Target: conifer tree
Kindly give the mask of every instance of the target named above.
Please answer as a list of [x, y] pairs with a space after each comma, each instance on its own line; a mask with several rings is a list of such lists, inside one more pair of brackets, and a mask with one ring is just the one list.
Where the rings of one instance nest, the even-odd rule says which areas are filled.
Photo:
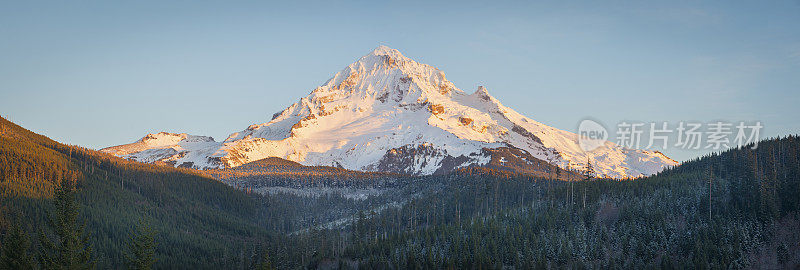
[[55, 213], [48, 221], [48, 225], [52, 228], [54, 234], [51, 239], [45, 231], [40, 231], [40, 238], [41, 248], [39, 256], [40, 264], [43, 269], [93, 269], [96, 262], [93, 257], [93, 250], [89, 242], [89, 234], [84, 232], [86, 225], [78, 225], [78, 205], [75, 199], [75, 180], [64, 180], [55, 192], [53, 203], [55, 209]]
[[155, 257], [155, 251], [157, 243], [155, 241], [155, 237], [156, 233], [147, 222], [141, 219], [138, 224], [135, 232], [131, 237], [128, 244], [129, 253], [125, 255], [129, 269], [133, 269], [142, 270], [151, 269], [156, 260]]

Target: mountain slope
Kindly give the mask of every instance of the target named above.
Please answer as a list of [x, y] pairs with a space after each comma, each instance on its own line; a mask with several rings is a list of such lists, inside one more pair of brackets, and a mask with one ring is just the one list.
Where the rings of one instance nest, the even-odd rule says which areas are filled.
[[350, 255], [340, 261], [360, 261], [363, 268], [390, 268], [397, 264], [407, 268], [484, 268], [488, 269], [583, 268], [595, 269], [616, 268], [634, 269], [651, 268], [731, 268], [798, 269], [800, 261], [800, 136], [759, 141], [757, 150], [750, 145], [704, 156], [653, 176], [635, 180], [552, 181], [492, 173], [481, 174], [480, 169], [470, 168], [471, 172], [453, 173], [458, 176], [425, 176], [411, 183], [409, 189], [434, 191], [421, 193], [411, 202], [353, 222], [352, 229], [353, 243]]
[[556, 129], [530, 119], [503, 105], [481, 86], [472, 94], [466, 93], [447, 80], [444, 73], [433, 67], [413, 61], [396, 50], [381, 46], [345, 68], [307, 96], [274, 115], [269, 122], [252, 125], [242, 131], [233, 133], [221, 143], [208, 137], [166, 133], [150, 134], [135, 143], [107, 148], [102, 151], [142, 162], [164, 161], [173, 165], [197, 168], [228, 168], [269, 157], [278, 157], [308, 165], [334, 166], [354, 170], [390, 172], [423, 175], [448, 172], [461, 167], [486, 166], [493, 158], [490, 150], [505, 147], [520, 149], [524, 160], [538, 159], [563, 168], [581, 168], [589, 159], [600, 176], [623, 178], [653, 174], [677, 163], [659, 153], [624, 148], [610, 142], [591, 152], [585, 152], [579, 147], [576, 134]]
[[211, 178], [199, 175], [196, 171], [137, 163], [80, 147], [61, 144], [27, 130], [0, 117], [0, 237], [12, 224], [19, 224], [31, 236], [34, 248], [37, 243], [36, 232], [46, 228], [45, 219], [52, 210], [49, 200], [55, 188], [64, 180], [75, 180], [78, 184], [77, 201], [80, 205], [81, 221], [86, 223], [99, 268], [117, 269], [125, 266], [124, 254], [128, 251], [126, 244], [135, 224], [145, 218], [158, 233], [156, 240], [158, 244], [156, 268], [220, 268], [231, 263], [224, 258], [226, 252], [251, 252], [257, 243], [268, 241], [274, 237], [264, 227], [267, 212], [259, 198], [248, 195]]

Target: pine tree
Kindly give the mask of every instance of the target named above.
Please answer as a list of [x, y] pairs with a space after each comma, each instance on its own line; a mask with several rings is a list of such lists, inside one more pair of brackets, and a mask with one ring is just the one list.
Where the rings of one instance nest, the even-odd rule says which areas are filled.
[[55, 208], [55, 215], [48, 220], [48, 224], [55, 233], [53, 239], [49, 238], [46, 232], [40, 231], [40, 238], [41, 248], [39, 256], [41, 267], [45, 269], [93, 269], [96, 262], [93, 257], [93, 250], [89, 242], [89, 234], [84, 232], [86, 225], [78, 225], [78, 205], [75, 199], [75, 181], [73, 177], [72, 181], [66, 180], [62, 182], [59, 188], [55, 191], [53, 204]]
[[3, 242], [2, 249], [0, 253], [0, 269], [34, 269], [34, 262], [30, 252], [29, 254], [30, 241], [27, 234], [18, 226], [10, 228]]
[[134, 269], [141, 270], [150, 269], [155, 262], [155, 249], [157, 244], [155, 241], [156, 232], [151, 228], [147, 222], [142, 219], [137, 226], [136, 232], [131, 237], [128, 244], [129, 253], [125, 255], [129, 269]]

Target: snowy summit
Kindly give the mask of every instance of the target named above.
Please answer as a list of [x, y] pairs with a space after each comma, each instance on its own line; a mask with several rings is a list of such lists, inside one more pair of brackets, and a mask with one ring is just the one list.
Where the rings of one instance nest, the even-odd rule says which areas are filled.
[[151, 134], [134, 143], [106, 148], [101, 151], [143, 162], [166, 162], [174, 165], [200, 169], [232, 167], [269, 157], [279, 157], [306, 165], [326, 165], [355, 170], [395, 172], [422, 175], [447, 172], [460, 167], [485, 165], [494, 158], [493, 149], [515, 149], [513, 158], [530, 162], [535, 158], [563, 168], [581, 168], [590, 160], [598, 176], [621, 178], [651, 175], [677, 163], [660, 153], [626, 148], [610, 142], [588, 153], [579, 147], [577, 134], [556, 129], [530, 119], [503, 105], [482, 86], [469, 95], [447, 80], [443, 72], [434, 67], [416, 62], [404, 56], [398, 51], [385, 46], [381, 46], [346, 67], [305, 97], [274, 115], [268, 122], [252, 125], [241, 131], [233, 133], [220, 143], [208, 137], [166, 133]]

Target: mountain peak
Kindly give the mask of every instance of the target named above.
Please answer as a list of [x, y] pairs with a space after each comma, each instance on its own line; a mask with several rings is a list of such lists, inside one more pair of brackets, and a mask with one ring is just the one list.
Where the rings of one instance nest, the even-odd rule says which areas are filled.
[[184, 133], [173, 133], [165, 132], [161, 131], [163, 132], [148, 134], [140, 139], [139, 141], [144, 142], [156, 141], [167, 140], [175, 140], [179, 141], [184, 139], [187, 138], [188, 134]]
[[478, 86], [477, 90], [476, 90], [475, 94], [485, 96], [490, 96], [487, 89], [483, 86]]
[[[593, 158], [579, 148], [576, 134], [555, 129], [528, 118], [503, 105], [481, 85], [473, 94], [467, 94], [445, 78], [444, 72], [432, 66], [417, 62], [402, 55], [398, 50], [383, 46], [378, 47], [335, 74], [305, 97], [273, 116], [269, 122], [250, 126], [244, 130], [232, 133], [224, 142], [216, 142], [209, 137], [162, 133], [150, 135], [148, 140], [126, 145], [108, 148], [103, 151], [136, 160], [173, 162], [177, 166], [184, 164], [197, 168], [232, 167], [269, 157], [277, 157], [308, 165], [340, 166], [346, 169], [417, 174], [431, 174], [468, 166], [482, 166], [491, 160], [485, 149], [513, 147], [530, 154], [530, 159], [536, 159], [565, 168]], [[662, 156], [643, 151], [624, 149], [610, 143], [592, 156], [605, 156], [604, 160], [595, 160], [595, 169], [604, 175], [620, 178], [652, 174], [676, 163]]]
[[402, 56], [402, 54], [397, 50], [384, 45], [381, 45], [377, 47], [370, 53], [373, 55], [387, 55], [392, 56], [397, 55]]
[[478, 88], [473, 95], [476, 96], [481, 99], [487, 101], [499, 102], [494, 97], [490, 95], [487, 89], [483, 86], [479, 86]]
[[160, 133], [148, 134], [139, 140], [139, 142], [151, 145], [165, 145], [174, 144], [183, 141], [197, 142], [199, 141], [212, 142], [214, 141], [213, 137], [192, 135], [185, 133], [180, 133], [158, 132]]
[[396, 67], [396, 66], [406, 62], [412, 62], [414, 61], [404, 56], [401, 52], [397, 50], [384, 45], [380, 45], [368, 54], [363, 56], [360, 60], [353, 64], [361, 64], [365, 66], [371, 66], [375, 67], [375, 64], [387, 66], [392, 67]]

